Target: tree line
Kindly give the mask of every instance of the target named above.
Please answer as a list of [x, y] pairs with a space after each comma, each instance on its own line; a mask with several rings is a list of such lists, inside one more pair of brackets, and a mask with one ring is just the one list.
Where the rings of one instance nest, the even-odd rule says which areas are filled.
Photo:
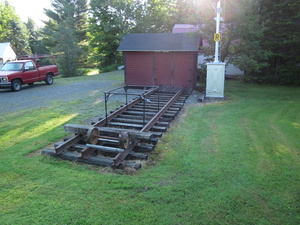
[[[87, 0], [52, 0], [52, 8], [43, 10], [48, 18], [43, 28], [37, 28], [33, 20], [29, 18], [24, 24], [7, 1], [0, 1], [0, 42], [10, 42], [17, 55], [30, 54], [53, 54], [57, 56], [60, 70], [64, 76], [73, 76], [81, 74], [79, 68], [88, 67], [96, 67], [101, 71], [122, 64], [123, 60], [122, 53], [116, 51], [123, 37], [128, 33], [148, 33], [171, 32], [174, 24], [193, 24], [199, 26], [199, 32], [209, 43], [211, 47], [204, 48], [204, 52], [208, 57], [214, 55], [214, 49], [213, 35], [215, 31], [216, 0], [90, 0], [89, 4]], [[221, 37], [221, 61], [226, 59], [245, 72], [245, 77], [250, 81], [286, 84], [300, 84], [300, 11], [300, 2], [295, 0], [222, 0], [222, 15], [223, 19]]]

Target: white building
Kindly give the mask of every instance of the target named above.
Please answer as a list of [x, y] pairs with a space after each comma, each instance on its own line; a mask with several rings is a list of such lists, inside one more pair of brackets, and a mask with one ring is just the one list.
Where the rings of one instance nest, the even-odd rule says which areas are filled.
[[5, 63], [8, 61], [11, 61], [16, 59], [16, 55], [9, 42], [5, 43], [0, 43], [0, 67]]

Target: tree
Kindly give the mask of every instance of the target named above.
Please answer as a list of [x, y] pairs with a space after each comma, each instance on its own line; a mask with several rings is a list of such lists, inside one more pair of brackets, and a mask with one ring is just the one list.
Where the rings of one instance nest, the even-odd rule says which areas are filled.
[[8, 2], [6, 0], [4, 3], [0, 2], [0, 42], [11, 42], [12, 47], [16, 53], [18, 55], [27, 54], [31, 54], [31, 53], [28, 41], [29, 36], [28, 31], [26, 27], [21, 21], [19, 17], [15, 12], [14, 8], [10, 6]]
[[37, 54], [49, 54], [50, 52], [43, 43], [42, 40], [43, 37], [40, 31], [41, 30], [37, 28], [34, 22], [31, 18], [28, 18], [28, 22], [26, 23], [25, 24], [29, 33], [29, 45], [32, 53]]
[[10, 31], [8, 35], [8, 39], [10, 42], [12, 46], [12, 47], [17, 55], [25, 55], [32, 54], [30, 48], [28, 38], [29, 40], [29, 36], [28, 31], [24, 24], [19, 22], [11, 21], [10, 24]]
[[142, 15], [142, 8], [145, 6], [138, 0], [117, 0], [113, 1], [107, 0], [91, 0], [90, 4], [91, 8], [91, 14], [89, 30], [90, 38], [90, 42], [91, 56], [90, 61], [100, 70], [111, 65], [120, 63], [121, 61], [120, 53], [116, 52], [118, 47], [121, 39], [127, 32], [129, 32], [135, 28], [138, 21], [137, 17]]
[[[270, 52], [263, 48], [262, 44], [263, 32], [265, 31], [265, 27], [260, 24], [259, 17], [257, 10], [257, 1], [240, 1], [238, 5], [235, 1], [231, 1], [227, 6], [227, 15], [229, 14], [228, 18], [226, 18], [227, 22], [227, 29], [230, 28], [231, 37], [230, 42], [227, 46], [227, 51], [228, 55], [232, 58], [232, 62], [247, 74], [255, 74], [259, 73], [265, 69], [269, 65], [267, 61], [270, 54]], [[234, 9], [235, 13], [234, 15], [230, 9]]]
[[299, 10], [300, 6], [300, 2], [291, 0], [275, 0], [273, 1], [259, 1], [260, 11], [260, 23], [266, 28], [262, 38], [262, 43], [265, 50], [271, 52], [268, 62], [270, 66], [259, 76], [263, 76], [272, 81], [278, 83], [296, 83], [300, 84], [300, 58], [299, 54], [300, 50], [300, 14]]
[[6, 0], [3, 4], [0, 0], [0, 42], [7, 42], [8, 40], [8, 36], [10, 32], [10, 29], [11, 21], [17, 21], [18, 19], [18, 17], [15, 12], [13, 6], [12, 8]]
[[171, 32], [173, 27], [175, 23], [177, 9], [176, 11], [176, 1], [174, 0], [148, 0], [146, 5], [145, 14], [142, 18], [143, 19], [144, 27], [146, 27], [147, 28], [149, 32], [155, 33], [162, 32]]
[[59, 53], [61, 48], [62, 53], [59, 56], [59, 60], [58, 60], [62, 74], [65, 76], [70, 76], [79, 75], [78, 72], [78, 67], [82, 51], [79, 46], [77, 36], [76, 38], [76, 33], [75, 29], [71, 26], [74, 23], [73, 18], [70, 17], [65, 20], [59, 24], [57, 35], [57, 39], [59, 43], [56, 47], [55, 50]]
[[53, 10], [45, 9], [45, 13], [49, 18], [49, 20], [45, 22], [45, 28], [43, 29], [43, 33], [45, 36], [44, 43], [50, 48], [52, 52], [58, 54], [59, 59], [58, 63], [63, 76], [72, 76], [79, 75], [78, 68], [84, 65], [83, 61], [84, 61], [87, 49], [86, 35], [87, 29], [87, 0], [53, 0], [52, 4]]

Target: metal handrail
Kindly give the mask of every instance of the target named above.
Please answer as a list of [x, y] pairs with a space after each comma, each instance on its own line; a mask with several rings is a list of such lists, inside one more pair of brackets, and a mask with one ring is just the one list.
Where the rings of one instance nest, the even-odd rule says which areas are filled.
[[[126, 85], [128, 86], [119, 87], [107, 92], [104, 92], [105, 98], [105, 123], [107, 126], [109, 118], [110, 117], [115, 117], [115, 113], [108, 115], [108, 109], [107, 105], [110, 95], [114, 94], [115, 95], [125, 95], [126, 97], [126, 103], [123, 107], [116, 111], [118, 113], [128, 109], [128, 107], [134, 104], [143, 97], [144, 98], [158, 89], [160, 87], [154, 86], [130, 86]], [[135, 94], [129, 94], [127, 93], [128, 89], [141, 89], [141, 88], [145, 89], [145, 88], [149, 89], [141, 95], [142, 94], [133, 93]], [[137, 99], [129, 104], [128, 101], [128, 96], [140, 96]], [[94, 125], [97, 126], [101, 126], [100, 124], [104, 125], [103, 124], [103, 119], [101, 120]], [[125, 93], [116, 92], [114, 91], [119, 90], [124, 87]]]

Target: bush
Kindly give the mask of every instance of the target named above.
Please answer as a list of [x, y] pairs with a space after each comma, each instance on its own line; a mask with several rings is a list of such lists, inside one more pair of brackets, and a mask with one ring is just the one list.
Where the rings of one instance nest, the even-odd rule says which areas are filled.
[[285, 85], [300, 85], [300, 80], [296, 78], [298, 77], [292, 76], [280, 76], [264, 75], [246, 75], [245, 74], [244, 79], [245, 82], [263, 84], [268, 84]]
[[197, 84], [200, 88], [200, 91], [205, 91], [206, 89], [206, 81], [207, 71], [207, 67], [206, 63], [202, 63], [198, 65], [201, 67], [197, 69]]

